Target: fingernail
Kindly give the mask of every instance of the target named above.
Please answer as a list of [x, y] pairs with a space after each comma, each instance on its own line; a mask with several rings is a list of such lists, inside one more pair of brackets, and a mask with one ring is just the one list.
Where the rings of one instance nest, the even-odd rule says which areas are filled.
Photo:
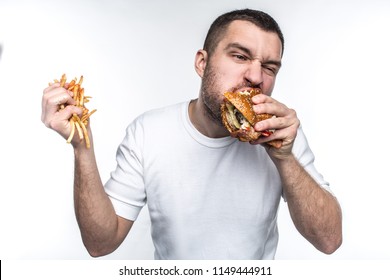
[[256, 95], [252, 97], [252, 101], [255, 103], [258, 102], [259, 97]]
[[263, 128], [263, 126], [261, 122], [257, 122], [259, 123], [256, 123], [254, 127], [256, 131], [261, 131]]

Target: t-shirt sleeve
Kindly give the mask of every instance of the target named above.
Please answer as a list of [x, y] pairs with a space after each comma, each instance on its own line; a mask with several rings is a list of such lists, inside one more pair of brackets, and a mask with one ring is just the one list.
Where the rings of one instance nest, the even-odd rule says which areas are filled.
[[318, 172], [314, 164], [315, 158], [314, 154], [310, 148], [306, 137], [301, 127], [299, 127], [297, 136], [294, 143], [293, 152], [295, 156], [303, 167], [320, 186], [328, 191], [332, 193], [328, 182], [324, 179], [323, 175]]
[[105, 185], [105, 190], [109, 197], [112, 203], [117, 215], [129, 220], [135, 221], [146, 202], [146, 195], [143, 177], [142, 141], [143, 136], [142, 126], [137, 120], [130, 124], [127, 128], [125, 137], [117, 149], [116, 157], [117, 165], [115, 170], [111, 172], [111, 176]]

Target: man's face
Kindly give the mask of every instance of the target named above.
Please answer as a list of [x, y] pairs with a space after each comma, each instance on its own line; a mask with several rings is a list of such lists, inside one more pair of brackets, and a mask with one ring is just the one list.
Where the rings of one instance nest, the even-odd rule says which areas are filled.
[[221, 124], [220, 109], [220, 105], [223, 100], [223, 93], [227, 91], [242, 91], [249, 88], [256, 87], [261, 88], [264, 94], [271, 95], [275, 82], [276, 75], [281, 65], [281, 57], [282, 47], [281, 42], [276, 33], [266, 32], [250, 22], [238, 20], [232, 22], [229, 26], [224, 37], [218, 44], [213, 54], [209, 56], [207, 62], [202, 80], [201, 91], [201, 95], [207, 112], [210, 118]]

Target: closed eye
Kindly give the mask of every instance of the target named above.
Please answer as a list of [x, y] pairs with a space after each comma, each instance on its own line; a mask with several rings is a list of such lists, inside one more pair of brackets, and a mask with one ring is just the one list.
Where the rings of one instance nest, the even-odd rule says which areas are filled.
[[269, 75], [275, 76], [278, 72], [280, 68], [280, 67], [279, 63], [278, 65], [271, 63], [273, 64], [269, 63], [265, 63], [267, 64], [262, 64], [262, 68], [264, 69], [265, 73], [267, 73]]
[[277, 72], [277, 70], [271, 67], [263, 66], [263, 68], [267, 74], [271, 75], [275, 75]]

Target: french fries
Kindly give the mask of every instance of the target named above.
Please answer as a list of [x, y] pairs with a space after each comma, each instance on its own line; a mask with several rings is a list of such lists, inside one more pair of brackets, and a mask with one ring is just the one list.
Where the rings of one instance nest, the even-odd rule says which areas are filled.
[[[82, 114], [80, 118], [77, 114], [73, 114], [69, 121], [71, 126], [71, 132], [67, 140], [67, 144], [71, 142], [77, 130], [79, 138], [81, 141], [85, 140], [86, 147], [90, 149], [90, 141], [87, 130], [88, 122], [91, 115], [96, 112], [96, 109], [90, 111], [85, 107], [85, 103], [89, 103], [90, 96], [84, 96], [84, 88], [81, 87], [83, 81], [83, 77], [82, 75], [78, 81], [76, 77], [68, 83], [66, 83], [67, 79], [66, 74], [63, 74], [60, 80], [54, 80], [54, 83], [60, 83], [60, 86], [68, 90], [73, 92], [73, 98], [76, 102], [76, 106], [82, 108]], [[59, 110], [65, 109], [65, 106], [61, 103]]]

